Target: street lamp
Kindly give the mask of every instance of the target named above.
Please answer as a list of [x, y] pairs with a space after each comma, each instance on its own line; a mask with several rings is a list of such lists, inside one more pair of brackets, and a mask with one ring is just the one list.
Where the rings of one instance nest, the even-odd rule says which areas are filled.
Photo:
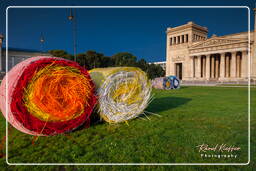
[[41, 34], [40, 38], [41, 52], [43, 52], [43, 44], [45, 41], [45, 40], [42, 33]]
[[73, 29], [72, 27], [73, 33], [73, 45], [74, 55], [74, 59], [75, 63], [77, 61], [76, 50], [76, 23], [75, 12], [75, 8], [73, 12], [73, 10], [71, 7], [70, 11], [70, 15], [68, 17], [68, 21], [69, 19], [72, 23], [72, 25]]

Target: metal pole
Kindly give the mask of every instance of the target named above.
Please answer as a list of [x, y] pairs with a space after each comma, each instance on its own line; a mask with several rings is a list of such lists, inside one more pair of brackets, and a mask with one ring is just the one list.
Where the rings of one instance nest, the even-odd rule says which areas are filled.
[[74, 43], [74, 57], [75, 63], [77, 61], [76, 50], [76, 18], [75, 14], [76, 16], [75, 10], [74, 8], [74, 14], [73, 27], [73, 37], [74, 41], [73, 39]]
[[70, 9], [70, 16], [69, 14], [68, 18], [72, 23], [73, 40], [73, 47], [74, 53], [73, 51], [74, 55], [74, 59], [75, 63], [77, 61], [76, 48], [76, 23], [75, 8], [72, 15], [72, 9]]

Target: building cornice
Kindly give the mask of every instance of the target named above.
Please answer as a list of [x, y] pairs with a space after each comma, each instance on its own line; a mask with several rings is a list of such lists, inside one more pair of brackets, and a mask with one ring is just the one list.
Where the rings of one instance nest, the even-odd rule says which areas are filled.
[[213, 51], [209, 50], [211, 51], [203, 51], [193, 52], [189, 53], [189, 55], [190, 57], [195, 56], [207, 55], [211, 54], [215, 54], [219, 53], [219, 54], [223, 53], [232, 52], [244, 51], [248, 51], [248, 47], [241, 47], [239, 48], [231, 48], [227, 49], [227, 48], [222, 49], [218, 49]]
[[169, 34], [167, 33], [172, 33], [178, 31], [186, 29], [195, 28], [198, 30], [202, 31], [203, 32], [208, 33], [208, 28], [206, 27], [201, 26], [196, 24], [192, 22], [188, 22], [188, 23], [183, 25], [172, 28], [168, 27], [166, 33]]
[[[206, 39], [206, 40], [195, 43], [188, 47], [190, 49], [198, 49], [210, 47], [226, 45], [243, 43], [247, 43], [248, 41], [248, 39], [242, 39], [244, 38], [240, 39], [242, 38], [239, 39], [231, 38], [215, 37], [211, 37], [213, 38]], [[252, 43], [252, 42], [253, 41], [249, 42]]]
[[[236, 35], [243, 34], [247, 34], [249, 32], [247, 31], [243, 32], [235, 33], [225, 35], [219, 36], [218, 37], [222, 38], [223, 37]], [[250, 30], [249, 33], [253, 33], [254, 31], [255, 30]]]

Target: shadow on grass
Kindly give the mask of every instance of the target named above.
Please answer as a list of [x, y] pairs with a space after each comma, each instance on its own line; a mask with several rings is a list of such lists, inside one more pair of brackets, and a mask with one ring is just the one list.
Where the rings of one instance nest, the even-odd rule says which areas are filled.
[[180, 89], [186, 89], [190, 87], [188, 86], [186, 86], [182, 85], [181, 84]]
[[90, 119], [86, 122], [81, 125], [74, 130], [75, 131], [83, 130], [84, 129], [97, 125], [104, 124], [104, 122], [100, 117], [96, 110], [96, 107], [90, 116]]
[[187, 103], [192, 100], [189, 98], [173, 97], [160, 97], [162, 98], [157, 98], [155, 99], [151, 102], [146, 110], [147, 111], [155, 113], [157, 113], [168, 110], [174, 108], [178, 107]]
[[[153, 100], [146, 109], [146, 111], [154, 113], [158, 113], [164, 111], [174, 108], [178, 107], [189, 102], [191, 100], [190, 98], [172, 97], [161, 97]], [[102, 124], [108, 124], [99, 118], [101, 117], [98, 115], [96, 110], [95, 109], [90, 118], [90, 127], [96, 126]], [[88, 123], [85, 123], [74, 130], [77, 131], [87, 128], [88, 128]], [[149, 113], [147, 113], [147, 116], [152, 115]], [[145, 117], [143, 114], [141, 117]]]

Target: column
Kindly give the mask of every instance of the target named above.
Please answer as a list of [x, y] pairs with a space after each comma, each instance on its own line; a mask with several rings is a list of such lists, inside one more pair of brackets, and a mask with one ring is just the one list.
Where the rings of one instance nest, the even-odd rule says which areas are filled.
[[204, 75], [203, 73], [204, 78], [206, 78], [206, 56], [204, 56], [203, 64], [204, 66], [204, 72], [203, 70]]
[[196, 68], [197, 66], [196, 73], [197, 78], [201, 78], [201, 56], [197, 56], [197, 64]]
[[230, 77], [229, 72], [229, 56], [225, 56], [225, 62], [226, 60], [225, 65], [225, 77]]
[[214, 71], [214, 67], [215, 69], [214, 65], [215, 57], [213, 55], [211, 58], [211, 78], [214, 78], [214, 74], [215, 76]]
[[241, 73], [241, 77], [244, 78], [248, 78], [248, 71], [249, 73], [248, 68], [248, 56], [247, 51], [243, 51], [242, 54], [242, 59], [241, 66], [242, 64], [241, 68], [242, 66], [241, 70], [242, 72]]
[[236, 52], [232, 52], [231, 55], [231, 66], [230, 73], [232, 78], [236, 78]]
[[220, 78], [223, 79], [225, 75], [225, 55], [226, 54], [222, 53], [220, 55]]
[[206, 70], [205, 69], [205, 64], [206, 60], [205, 62], [205, 56], [201, 56], [202, 60], [201, 58], [202, 63], [200, 64], [202, 64], [201, 67], [201, 71], [202, 73], [201, 74], [204, 79], [206, 75], [205, 74]]
[[237, 77], [241, 77], [241, 54], [239, 53], [236, 58], [236, 67], [237, 71], [236, 69], [237, 73], [236, 71], [237, 74]]
[[219, 76], [219, 58], [220, 57], [216, 56], [215, 61], [215, 77], [218, 78]]
[[198, 77], [197, 76], [197, 56], [194, 56], [194, 61], [193, 59], [194, 65], [193, 63], [194, 67], [194, 78]]
[[210, 76], [210, 55], [206, 55], [206, 79], [209, 80]]
[[194, 78], [194, 57], [193, 55], [190, 59], [190, 72], [191, 70], [190, 74], [191, 78]]

